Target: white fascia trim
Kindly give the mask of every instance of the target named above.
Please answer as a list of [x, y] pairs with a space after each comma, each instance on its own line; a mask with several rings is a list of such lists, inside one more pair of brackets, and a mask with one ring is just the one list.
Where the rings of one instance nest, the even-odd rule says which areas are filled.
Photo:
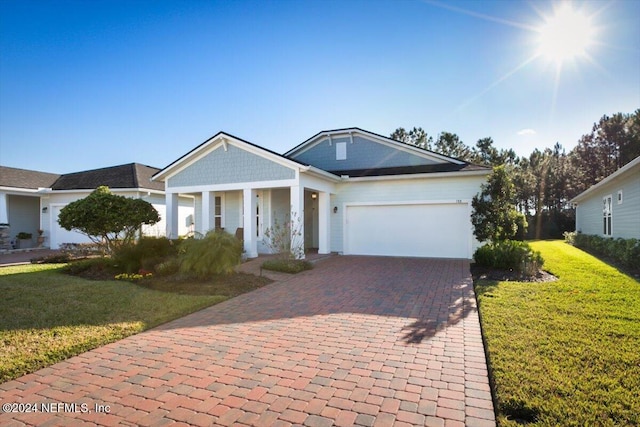
[[493, 171], [490, 170], [486, 171], [478, 171], [456, 172], [448, 172], [428, 173], [414, 174], [394, 175], [390, 175], [366, 177], [343, 177], [343, 181], [349, 182], [370, 181], [386, 181], [395, 180], [418, 179], [447, 178], [445, 177], [466, 177], [485, 176], [489, 175]]
[[328, 179], [333, 182], [339, 182], [343, 179], [342, 178], [323, 170], [313, 166], [308, 166], [300, 168], [302, 172], [307, 172], [311, 174], [319, 176], [323, 178]]
[[283, 155], [290, 156], [294, 154], [301, 154], [326, 139], [341, 136], [348, 136], [352, 139], [353, 135], [357, 134], [376, 141], [398, 150], [408, 152], [430, 160], [437, 159], [448, 163], [461, 164], [465, 162], [447, 157], [434, 152], [428, 152], [420, 148], [398, 142], [391, 139], [372, 134], [362, 130], [356, 129], [347, 129], [334, 132], [325, 131], [321, 133], [315, 138], [309, 141], [304, 145], [288, 152]]
[[282, 188], [299, 185], [299, 180], [295, 179], [290, 180], [281, 180], [267, 181], [223, 184], [205, 185], [190, 186], [174, 187], [170, 187], [165, 190], [167, 194], [199, 193], [207, 191], [219, 192], [224, 191], [238, 191], [246, 189], [259, 189]]
[[221, 147], [226, 151], [228, 150], [228, 145], [232, 145], [250, 153], [274, 162], [291, 169], [298, 169], [304, 166], [296, 162], [284, 158], [280, 156], [246, 143], [231, 136], [226, 134], [219, 134], [208, 140], [186, 158], [176, 161], [152, 177], [152, 181], [165, 181], [193, 164], [212, 152]]
[[596, 191], [602, 187], [620, 178], [625, 174], [635, 168], [640, 166], [640, 156], [635, 159], [626, 165], [596, 184], [595, 184], [569, 201], [572, 203], [577, 203], [586, 198], [592, 193]]
[[31, 189], [15, 187], [1, 186], [0, 187], [0, 191], [10, 193], [18, 193], [18, 194], [15, 195], [19, 195], [19, 193], [25, 194], [26, 193], [30, 195], [35, 193], [36, 194], [40, 192], [40, 189]]

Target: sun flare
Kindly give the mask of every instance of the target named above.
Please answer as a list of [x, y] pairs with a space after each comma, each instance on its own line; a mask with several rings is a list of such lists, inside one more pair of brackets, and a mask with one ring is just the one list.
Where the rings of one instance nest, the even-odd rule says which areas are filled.
[[588, 54], [587, 50], [592, 45], [595, 32], [590, 17], [584, 15], [579, 11], [573, 9], [570, 4], [565, 3], [554, 11], [554, 15], [546, 19], [544, 24], [539, 29], [538, 50], [538, 54], [558, 64], [580, 57], [586, 57]]

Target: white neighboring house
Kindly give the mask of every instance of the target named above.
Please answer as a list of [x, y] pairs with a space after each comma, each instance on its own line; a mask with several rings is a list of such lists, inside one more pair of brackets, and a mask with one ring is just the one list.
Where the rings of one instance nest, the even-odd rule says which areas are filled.
[[[150, 180], [151, 176], [159, 171], [159, 169], [135, 163], [60, 175], [0, 166], [0, 224], [6, 223], [10, 224], [10, 235], [13, 240], [19, 232], [31, 233], [35, 245], [38, 229], [42, 229], [45, 239], [44, 246], [56, 249], [63, 243], [85, 243], [90, 241], [87, 236], [77, 232], [63, 229], [57, 221], [60, 210], [69, 203], [86, 197], [96, 188], [103, 185], [108, 186], [114, 194], [143, 199], [151, 203], [160, 215], [161, 221], [153, 226], [143, 226], [143, 234], [151, 236], [164, 236], [166, 228], [166, 213], [163, 186]], [[193, 198], [183, 197], [179, 200], [178, 217], [179, 226], [177, 231], [181, 236], [193, 230]]]
[[640, 239], [640, 156], [598, 183], [592, 186], [571, 200], [576, 207], [576, 232], [585, 234], [616, 238]]
[[281, 224], [289, 218], [298, 218], [305, 248], [316, 248], [319, 253], [336, 252], [351, 255], [370, 255], [456, 258], [470, 259], [479, 244], [474, 237], [471, 221], [471, 200], [479, 191], [491, 169], [429, 151], [357, 128], [349, 128], [320, 132], [282, 155], [224, 132], [216, 134], [153, 176], [153, 180], [164, 183], [167, 209], [167, 235], [177, 235], [180, 223], [177, 207], [179, 197], [187, 195], [195, 198], [195, 228], [200, 234], [214, 228], [222, 228], [230, 233], [243, 234], [245, 254], [250, 258], [269, 251], [264, 232], [277, 222]]

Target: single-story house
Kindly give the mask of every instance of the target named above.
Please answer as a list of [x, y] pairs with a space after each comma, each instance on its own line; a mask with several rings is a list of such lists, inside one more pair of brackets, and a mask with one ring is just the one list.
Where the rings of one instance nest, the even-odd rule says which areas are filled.
[[616, 238], [631, 238], [640, 239], [640, 156], [632, 161], [598, 183], [592, 186], [571, 200], [576, 207], [576, 232], [585, 234]]
[[179, 217], [177, 209], [179, 197], [187, 195], [195, 198], [195, 230], [202, 233], [215, 228], [223, 228], [232, 234], [241, 230], [246, 256], [251, 258], [269, 250], [266, 234], [276, 223], [282, 224], [290, 220], [303, 238], [305, 248], [315, 248], [321, 253], [458, 258], [470, 259], [479, 244], [474, 237], [470, 218], [472, 197], [478, 193], [491, 169], [422, 149], [358, 128], [321, 131], [282, 155], [224, 132], [219, 132], [154, 175], [153, 180], [164, 183], [167, 211], [167, 235], [174, 236], [179, 233]]
[[[56, 249], [63, 243], [82, 243], [89, 242], [88, 238], [80, 233], [63, 229], [57, 222], [59, 211], [68, 204], [85, 197], [98, 186], [107, 185], [114, 194], [146, 200], [152, 204], [158, 211], [162, 219], [160, 223], [142, 228], [144, 234], [154, 236], [164, 235], [166, 229], [163, 185], [150, 179], [160, 169], [136, 163], [122, 165], [59, 175], [48, 173], [0, 166], [0, 224], [9, 224], [9, 238], [14, 241], [17, 234], [21, 232], [32, 234], [34, 246], [38, 235], [37, 230], [43, 230], [44, 246]], [[177, 234], [183, 235], [189, 233], [193, 215], [193, 198], [183, 197], [179, 201]], [[5, 240], [5, 247], [0, 249], [12, 249]]]

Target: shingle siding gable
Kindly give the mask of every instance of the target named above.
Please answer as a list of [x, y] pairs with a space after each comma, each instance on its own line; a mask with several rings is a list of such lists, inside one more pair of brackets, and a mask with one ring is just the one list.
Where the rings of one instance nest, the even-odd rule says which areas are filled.
[[[349, 136], [325, 138], [308, 149], [290, 156], [291, 158], [327, 171], [355, 170], [430, 165], [439, 163], [418, 155], [383, 144], [358, 135], [353, 135], [353, 144]], [[336, 147], [337, 143], [346, 143], [346, 160], [336, 160]]]
[[284, 180], [296, 178], [294, 170], [272, 161], [229, 144], [226, 150], [221, 146], [215, 149], [168, 179], [168, 187], [177, 187], [263, 181]]

